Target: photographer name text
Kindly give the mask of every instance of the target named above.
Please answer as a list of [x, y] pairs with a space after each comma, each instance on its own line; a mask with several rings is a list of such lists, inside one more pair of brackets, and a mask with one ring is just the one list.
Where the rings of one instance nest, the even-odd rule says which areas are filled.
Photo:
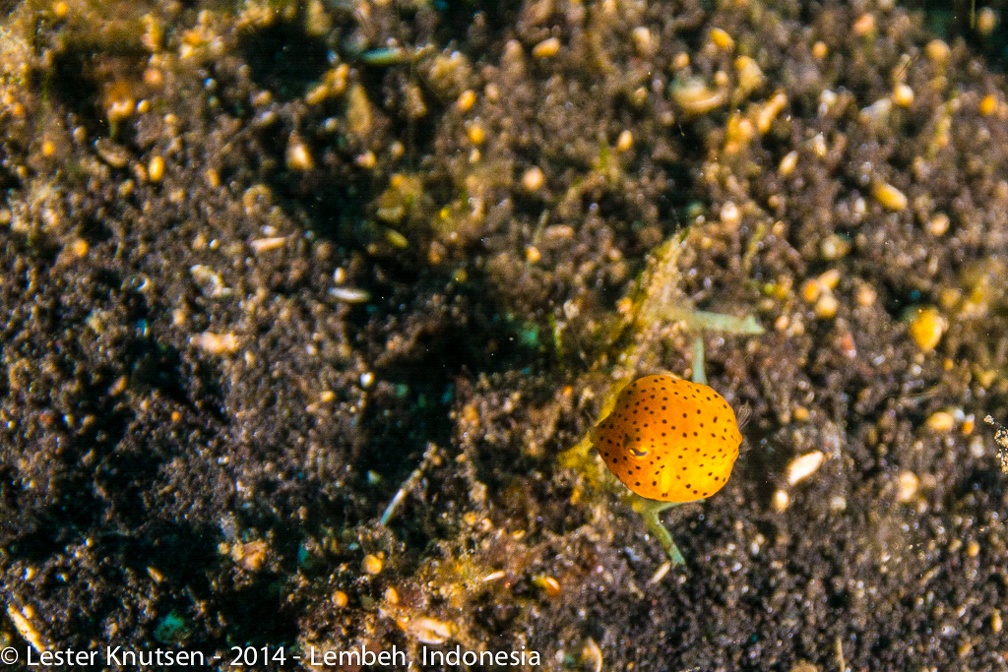
[[[417, 662], [421, 667], [468, 668], [473, 666], [494, 667], [537, 667], [541, 662], [540, 652], [522, 647], [515, 649], [491, 650], [470, 650], [459, 646], [440, 648], [419, 647], [411, 653], [397, 645], [385, 650], [364, 646], [341, 649], [330, 649], [313, 646], [292, 649], [282, 646], [232, 646], [229, 655], [207, 654], [201, 651], [169, 648], [136, 649], [122, 646], [108, 646], [90, 649], [69, 648], [44, 650], [28, 647], [23, 651], [23, 663], [32, 668], [121, 667], [139, 666], [160, 668], [181, 667], [244, 667], [266, 665], [281, 667], [289, 664], [305, 667], [337, 666], [342, 667], [381, 667], [393, 669], [412, 669]], [[14, 647], [6, 647], [0, 662], [13, 664], [20, 656]]]

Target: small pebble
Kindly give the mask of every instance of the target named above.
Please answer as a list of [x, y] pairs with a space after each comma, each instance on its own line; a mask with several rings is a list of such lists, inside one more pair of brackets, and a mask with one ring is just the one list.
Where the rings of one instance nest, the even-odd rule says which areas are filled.
[[873, 196], [882, 206], [891, 211], [901, 211], [907, 208], [908, 202], [907, 196], [901, 191], [894, 186], [888, 183], [878, 183], [873, 189]]
[[617, 151], [622, 152], [628, 151], [632, 148], [634, 140], [632, 132], [628, 130], [624, 130], [619, 135], [616, 142], [616, 147]]
[[858, 305], [862, 307], [870, 307], [877, 301], [877, 292], [873, 287], [867, 284], [861, 284], [857, 289], [855, 298]]
[[950, 56], [951, 52], [950, 46], [944, 41], [940, 39], [932, 39], [925, 47], [925, 55], [931, 62], [937, 65], [942, 65], [946, 63]]
[[852, 247], [850, 241], [846, 238], [834, 233], [822, 240], [820, 244], [820, 253], [824, 260], [829, 261], [834, 261], [847, 255]]
[[155, 155], [150, 160], [148, 164], [148, 177], [151, 182], [159, 182], [163, 179], [165, 171], [165, 160], [159, 155]]
[[477, 145], [481, 145], [485, 140], [486, 135], [485, 130], [480, 124], [474, 122], [467, 125], [466, 132], [467, 132], [467, 136], [472, 144]]
[[263, 540], [257, 540], [233, 545], [230, 554], [235, 563], [250, 572], [257, 572], [264, 566], [269, 548], [267, 542]]
[[377, 163], [377, 158], [372, 151], [368, 150], [358, 155], [354, 158], [354, 163], [359, 167], [366, 170], [369, 170], [375, 167]]
[[947, 411], [938, 411], [929, 416], [925, 423], [928, 429], [935, 433], [946, 433], [954, 429], [956, 421], [954, 415]]
[[997, 97], [991, 93], [982, 98], [978, 106], [978, 111], [981, 116], [991, 116], [997, 111], [998, 103]]
[[914, 102], [914, 91], [909, 85], [903, 84], [899, 84], [894, 89], [892, 96], [892, 102], [899, 107], [909, 107]]
[[758, 64], [753, 58], [746, 56], [740, 56], [735, 61], [735, 66], [738, 76], [738, 84], [740, 91], [747, 94], [753, 91], [763, 84], [766, 78]]
[[771, 503], [772, 507], [776, 512], [781, 513], [788, 509], [790, 504], [790, 497], [787, 491], [778, 488], [773, 495]]
[[811, 139], [810, 144], [813, 152], [820, 158], [824, 158], [828, 152], [828, 148], [825, 137], [822, 133], [818, 133]]
[[648, 97], [648, 89], [642, 86], [635, 89], [630, 96], [630, 101], [633, 106], [640, 109], [647, 101]]
[[383, 570], [383, 561], [379, 556], [372, 554], [367, 554], [362, 561], [362, 570], [369, 575], [377, 575]]
[[841, 277], [841, 273], [839, 269], [835, 268], [831, 268], [819, 275], [818, 281], [826, 290], [834, 290], [837, 286]]
[[922, 352], [928, 353], [934, 350], [940, 341], [947, 326], [946, 321], [936, 308], [923, 308], [918, 310], [909, 325], [909, 334]]
[[721, 207], [719, 215], [721, 223], [733, 227], [737, 226], [740, 222], [741, 216], [739, 209], [733, 202], [729, 201], [724, 203]]
[[600, 648], [592, 638], [588, 638], [582, 648], [581, 653], [581, 662], [582, 668], [588, 672], [600, 672], [603, 668], [603, 656]]
[[123, 121], [132, 116], [135, 111], [136, 105], [132, 98], [125, 98], [123, 99], [110, 101], [106, 108], [106, 112], [109, 122], [113, 123]]
[[550, 37], [540, 42], [534, 46], [531, 53], [534, 58], [541, 59], [548, 58], [554, 56], [559, 52], [561, 44], [558, 38], [554, 37]]
[[858, 36], [861, 37], [867, 36], [875, 31], [876, 27], [876, 20], [873, 14], [869, 13], [864, 13], [855, 22], [852, 27], [853, 33]]
[[814, 664], [807, 661], [802, 660], [797, 663], [792, 667], [791, 667], [789, 672], [820, 672], [820, 669]]
[[961, 425], [960, 428], [961, 433], [965, 436], [971, 435], [975, 428], [975, 416], [972, 414], [965, 416]]
[[947, 232], [950, 226], [950, 218], [945, 213], [938, 213], [929, 220], [927, 227], [928, 231], [931, 235], [938, 236], [942, 236]]
[[839, 302], [831, 292], [822, 294], [816, 302], [814, 309], [815, 316], [820, 319], [831, 319], [835, 317], [838, 311], [839, 306]]
[[306, 171], [311, 170], [314, 166], [314, 162], [307, 146], [299, 140], [293, 139], [288, 146], [286, 154], [286, 162], [287, 166], [290, 170], [301, 171]]
[[81, 258], [87, 256], [89, 249], [89, 244], [84, 238], [75, 238], [71, 245], [71, 251], [76, 257]]
[[919, 479], [913, 472], [907, 471], [901, 471], [897, 478], [897, 489], [896, 498], [899, 503], [906, 503], [911, 501], [917, 493], [919, 486]]
[[[789, 102], [788, 97], [782, 92], [778, 92], [759, 108], [756, 118], [756, 127], [760, 135], [766, 135], [772, 127], [773, 123], [787, 106]], [[822, 139], [822, 134], [817, 134], [818, 141], [813, 140], [814, 149], [817, 142], [823, 145], [821, 153], [816, 149], [818, 155], [824, 156], [826, 151], [825, 147], [825, 143]]]
[[734, 40], [727, 31], [715, 27], [710, 30], [710, 38], [713, 44], [720, 49], [726, 51], [731, 51], [734, 47]]
[[101, 159], [111, 167], [119, 169], [123, 168], [129, 163], [130, 157], [129, 151], [124, 147], [107, 138], [99, 138], [94, 144], [95, 149]]
[[656, 46], [651, 31], [646, 27], [640, 26], [633, 29], [631, 37], [637, 52], [640, 56], [647, 57], [653, 55]]
[[126, 376], [120, 376], [113, 383], [109, 390], [109, 394], [113, 396], [117, 396], [123, 393], [127, 388], [129, 380]]
[[559, 583], [554, 577], [547, 575], [538, 575], [533, 580], [533, 584], [542, 590], [548, 597], [555, 597], [561, 595], [562, 589]]
[[819, 299], [824, 289], [821, 283], [816, 279], [808, 279], [802, 283], [799, 290], [800, 295], [806, 303], [813, 303]]
[[796, 168], [799, 156], [797, 151], [791, 151], [782, 158], [778, 166], [778, 174], [783, 177], [790, 175]]
[[998, 24], [998, 16], [996, 11], [989, 7], [984, 7], [976, 9], [975, 25], [977, 33], [985, 37], [991, 36]]
[[545, 179], [543, 171], [536, 165], [526, 170], [522, 176], [521, 181], [522, 186], [525, 191], [530, 193], [534, 193], [538, 191], [542, 188]]
[[710, 88], [705, 81], [699, 78], [689, 78], [685, 80], [676, 80], [671, 87], [671, 96], [674, 102], [686, 113], [692, 115], [702, 115], [719, 107], [725, 102], [727, 97], [724, 91]]
[[467, 89], [460, 94], [455, 104], [458, 111], [464, 113], [470, 110], [476, 102], [476, 92], [470, 89]]

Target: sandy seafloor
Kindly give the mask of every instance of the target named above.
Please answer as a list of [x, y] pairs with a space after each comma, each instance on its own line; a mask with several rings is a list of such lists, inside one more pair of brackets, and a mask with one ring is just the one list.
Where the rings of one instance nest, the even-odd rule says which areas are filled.
[[[505, 652], [509, 669], [685, 671], [1008, 670], [1006, 488], [994, 430], [981, 419], [1008, 420], [1008, 99], [1000, 58], [1002, 5], [955, 3], [932, 15], [880, 1], [407, 0], [206, 1], [41, 0], [0, 3], [0, 353], [0, 656], [10, 670], [47, 658], [53, 670], [90, 654], [94, 669], [137, 669], [106, 646], [175, 662], [205, 654], [210, 669], [231, 669], [237, 646], [245, 669], [304, 669], [310, 651], [399, 653], [384, 669], [423, 668], [434, 652]], [[745, 417], [742, 453], [726, 486], [707, 501], [665, 514], [687, 564], [672, 568], [593, 450], [573, 453], [611, 394], [634, 375], [660, 370], [691, 376], [696, 310], [756, 319], [762, 335], [700, 331], [709, 382]]]

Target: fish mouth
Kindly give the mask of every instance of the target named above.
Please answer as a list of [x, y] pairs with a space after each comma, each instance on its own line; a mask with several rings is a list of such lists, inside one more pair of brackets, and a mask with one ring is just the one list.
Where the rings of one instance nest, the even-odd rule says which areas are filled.
[[641, 447], [639, 441], [634, 439], [635, 438], [628, 434], [624, 438], [624, 446], [634, 457], [639, 458], [647, 456], [649, 452], [647, 449]]

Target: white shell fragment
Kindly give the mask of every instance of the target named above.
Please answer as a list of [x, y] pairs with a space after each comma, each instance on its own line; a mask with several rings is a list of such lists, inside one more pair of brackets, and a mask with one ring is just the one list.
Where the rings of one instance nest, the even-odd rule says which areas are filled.
[[287, 240], [287, 236], [277, 236], [275, 237], [269, 237], [251, 240], [250, 245], [256, 254], [263, 253], [281, 248]]
[[232, 332], [225, 333], [203, 332], [190, 338], [191, 344], [199, 348], [212, 355], [225, 355], [235, 353], [239, 347], [239, 342], [237, 336]]
[[790, 497], [787, 491], [779, 488], [774, 493], [771, 502], [773, 509], [779, 513], [782, 513], [787, 510], [790, 505]]
[[582, 648], [581, 655], [582, 668], [591, 672], [601, 672], [603, 665], [603, 658], [601, 650], [597, 643], [592, 638], [588, 638], [585, 642]]
[[338, 300], [347, 303], [362, 303], [367, 302], [370, 298], [370, 294], [365, 290], [343, 286], [337, 286], [329, 289], [329, 294]]
[[788, 484], [792, 486], [814, 474], [821, 466], [825, 458], [825, 453], [817, 450], [798, 457], [791, 461], [788, 466], [786, 471]]
[[30, 644], [39, 653], [48, 649], [45, 640], [32, 623], [35, 614], [33, 609], [27, 606], [20, 609], [16, 608], [13, 604], [8, 603], [7, 608], [7, 613], [11, 621], [22, 638]]
[[433, 645], [441, 644], [448, 640], [452, 635], [452, 626], [448, 623], [424, 616], [410, 620], [405, 626], [404, 629], [408, 634], [421, 643]]
[[671, 561], [667, 561], [658, 567], [658, 568], [650, 578], [647, 583], [650, 586], [661, 582], [671, 569], [672, 565]]

